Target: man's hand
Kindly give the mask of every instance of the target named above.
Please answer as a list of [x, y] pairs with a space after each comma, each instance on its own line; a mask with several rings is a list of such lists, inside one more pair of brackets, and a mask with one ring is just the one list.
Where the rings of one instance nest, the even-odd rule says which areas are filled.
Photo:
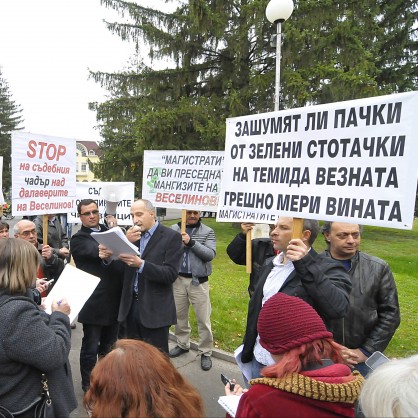
[[48, 260], [52, 257], [53, 253], [53, 250], [49, 245], [45, 244], [41, 246], [43, 247], [42, 248], [41, 253], [42, 257], [46, 260]]
[[336, 343], [334, 343], [338, 345], [341, 350], [341, 354], [345, 362], [348, 366], [352, 368], [359, 363], [363, 363], [366, 359], [367, 361], [367, 356], [364, 355], [360, 349], [351, 349], [342, 345]]
[[113, 252], [109, 249], [108, 248], [101, 244], [99, 244], [99, 256], [102, 260], [106, 260], [110, 259], [113, 254]]
[[113, 215], [107, 215], [105, 219], [106, 219], [107, 226], [110, 228], [117, 226], [117, 220], [115, 216]]
[[130, 254], [120, 254], [118, 258], [129, 266], [129, 267], [140, 268], [143, 262], [143, 261], [139, 256]]
[[301, 239], [292, 239], [289, 243], [286, 250], [286, 258], [287, 258], [292, 261], [296, 261], [301, 259], [307, 254], [309, 249], [308, 248], [303, 242]]
[[241, 229], [243, 234], [246, 235], [249, 230], [250, 232], [253, 228], [254, 227], [254, 223], [241, 223]]
[[59, 256], [62, 256], [60, 257], [65, 258], [69, 256], [69, 249], [64, 247], [62, 249], [61, 247], [58, 251]]
[[141, 237], [141, 230], [139, 226], [134, 225], [134, 226], [127, 230], [126, 235], [127, 239], [132, 243], [134, 243], [138, 241]]
[[190, 241], [190, 237], [186, 232], [182, 232], [184, 233], [181, 233], [182, 237], [182, 240], [185, 245], [187, 245]]

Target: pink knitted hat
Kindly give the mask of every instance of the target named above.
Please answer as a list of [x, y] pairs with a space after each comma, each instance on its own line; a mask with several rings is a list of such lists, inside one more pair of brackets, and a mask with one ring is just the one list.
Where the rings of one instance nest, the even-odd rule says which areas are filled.
[[304, 344], [318, 339], [329, 338], [333, 337], [332, 333], [327, 330], [322, 319], [314, 309], [307, 303], [299, 298], [287, 295], [279, 292], [266, 301], [261, 310], [258, 320], [258, 331], [260, 338], [260, 344], [272, 354], [281, 354]]

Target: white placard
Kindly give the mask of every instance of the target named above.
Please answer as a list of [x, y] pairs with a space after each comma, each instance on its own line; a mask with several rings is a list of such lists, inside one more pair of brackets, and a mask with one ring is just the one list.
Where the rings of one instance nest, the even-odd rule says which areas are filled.
[[76, 190], [76, 139], [56, 137], [15, 131], [12, 135], [12, 212], [13, 216], [24, 215], [33, 215], [62, 213], [74, 210]]
[[168, 150], [166, 151], [144, 151], [142, 198], [150, 200], [156, 207], [180, 209], [193, 209], [205, 211], [217, 211], [218, 198], [223, 167], [224, 155], [223, 151], [178, 151]]
[[[100, 214], [100, 218], [102, 219], [105, 213], [106, 207], [106, 201], [103, 192], [109, 188], [117, 190], [116, 200], [118, 201], [116, 216], [118, 225], [132, 225], [132, 221], [130, 215], [130, 208], [134, 200], [134, 192], [135, 182], [76, 182], [76, 206], [83, 199], [92, 199], [96, 201]], [[68, 213], [67, 222], [70, 223], [80, 223], [80, 219], [77, 214], [76, 210], [72, 211], [74, 212]]]
[[69, 316], [71, 322], [73, 322], [99, 283], [100, 282], [100, 278], [83, 271], [69, 264], [67, 264], [51, 291], [43, 302], [46, 308], [45, 311], [51, 315], [51, 305], [54, 300], [60, 301], [64, 298], [66, 298], [71, 308], [71, 312]]
[[274, 223], [278, 215], [355, 223], [406, 229], [412, 229], [417, 180], [418, 133], [418, 92], [404, 93], [268, 113], [227, 119], [225, 157], [217, 220], [223, 222], [257, 222]]

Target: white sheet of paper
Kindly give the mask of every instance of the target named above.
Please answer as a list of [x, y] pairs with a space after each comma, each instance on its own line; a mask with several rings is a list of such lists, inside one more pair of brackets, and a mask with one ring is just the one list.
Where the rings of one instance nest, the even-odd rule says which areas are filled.
[[71, 308], [71, 312], [69, 318], [72, 323], [97, 286], [100, 281], [100, 278], [85, 272], [69, 264], [67, 264], [51, 291], [45, 299], [44, 304], [46, 307], [45, 311], [51, 315], [51, 302], [55, 300], [59, 301], [66, 297]]
[[251, 370], [252, 366], [252, 362], [244, 363], [241, 360], [241, 356], [243, 349], [243, 345], [242, 343], [234, 352], [234, 356], [238, 366], [245, 377], [248, 381], [251, 380], [252, 376]]
[[113, 252], [111, 259], [116, 260], [120, 254], [124, 253], [131, 254], [135, 254], [139, 255], [139, 251], [137, 247], [128, 240], [123, 232], [120, 227], [115, 227], [104, 232], [92, 232], [91, 235], [98, 243], [104, 245]]
[[234, 395], [230, 395], [228, 396], [220, 396], [218, 400], [218, 402], [232, 418], [235, 418], [238, 406], [241, 396]]

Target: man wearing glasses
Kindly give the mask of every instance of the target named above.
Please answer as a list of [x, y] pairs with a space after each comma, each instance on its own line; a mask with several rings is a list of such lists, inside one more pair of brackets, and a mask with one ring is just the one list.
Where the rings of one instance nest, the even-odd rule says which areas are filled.
[[[34, 298], [36, 303], [41, 304], [41, 293], [47, 289], [48, 289], [48, 281], [53, 279], [57, 281], [64, 267], [64, 261], [57, 256], [49, 245], [42, 245], [40, 250], [40, 263], [37, 275], [38, 280], [36, 282], [36, 289], [34, 289]], [[21, 220], [16, 223], [13, 229], [15, 238], [26, 240], [38, 249], [37, 234], [34, 222], [27, 220]]]
[[331, 322], [331, 330], [336, 341], [344, 346], [343, 354], [348, 365], [352, 366], [365, 376], [369, 370], [368, 366], [364, 363], [371, 354], [376, 351], [384, 351], [400, 323], [400, 315], [397, 290], [393, 275], [389, 266], [384, 260], [359, 251], [362, 229], [359, 225], [339, 222], [325, 222], [321, 229], [328, 247], [324, 254], [341, 263], [349, 275], [352, 283], [352, 290], [349, 296], [349, 304], [348, 313], [342, 318]]
[[83, 323], [83, 336], [80, 354], [80, 368], [82, 380], [82, 388], [84, 392], [88, 391], [91, 372], [98, 358], [108, 353], [111, 347], [117, 338], [119, 326], [117, 320], [122, 288], [122, 279], [121, 272], [114, 271], [114, 265], [104, 266], [99, 255], [99, 243], [91, 236], [91, 232], [100, 232], [107, 231], [107, 227], [99, 223], [100, 215], [97, 204], [93, 199], [84, 199], [79, 202], [77, 209], [82, 225], [79, 231], [72, 236], [70, 243], [71, 253], [76, 267], [101, 279], [98, 285], [78, 315], [78, 322]]
[[[177, 345], [169, 353], [169, 357], [177, 357], [189, 351], [190, 345], [189, 307], [191, 303], [195, 313], [199, 335], [199, 344], [198, 349], [201, 356], [201, 368], [206, 371], [210, 370], [212, 366], [211, 356], [213, 345], [213, 338], [210, 319], [211, 307], [209, 292], [208, 278], [212, 271], [212, 261], [216, 254], [216, 241], [213, 229], [203, 224], [200, 218], [200, 211], [194, 210], [186, 210], [186, 230], [181, 234], [183, 245], [183, 254], [177, 279], [173, 285], [177, 316], [177, 323], [175, 327], [175, 333], [177, 340]], [[176, 231], [181, 233], [181, 223], [171, 226]]]

